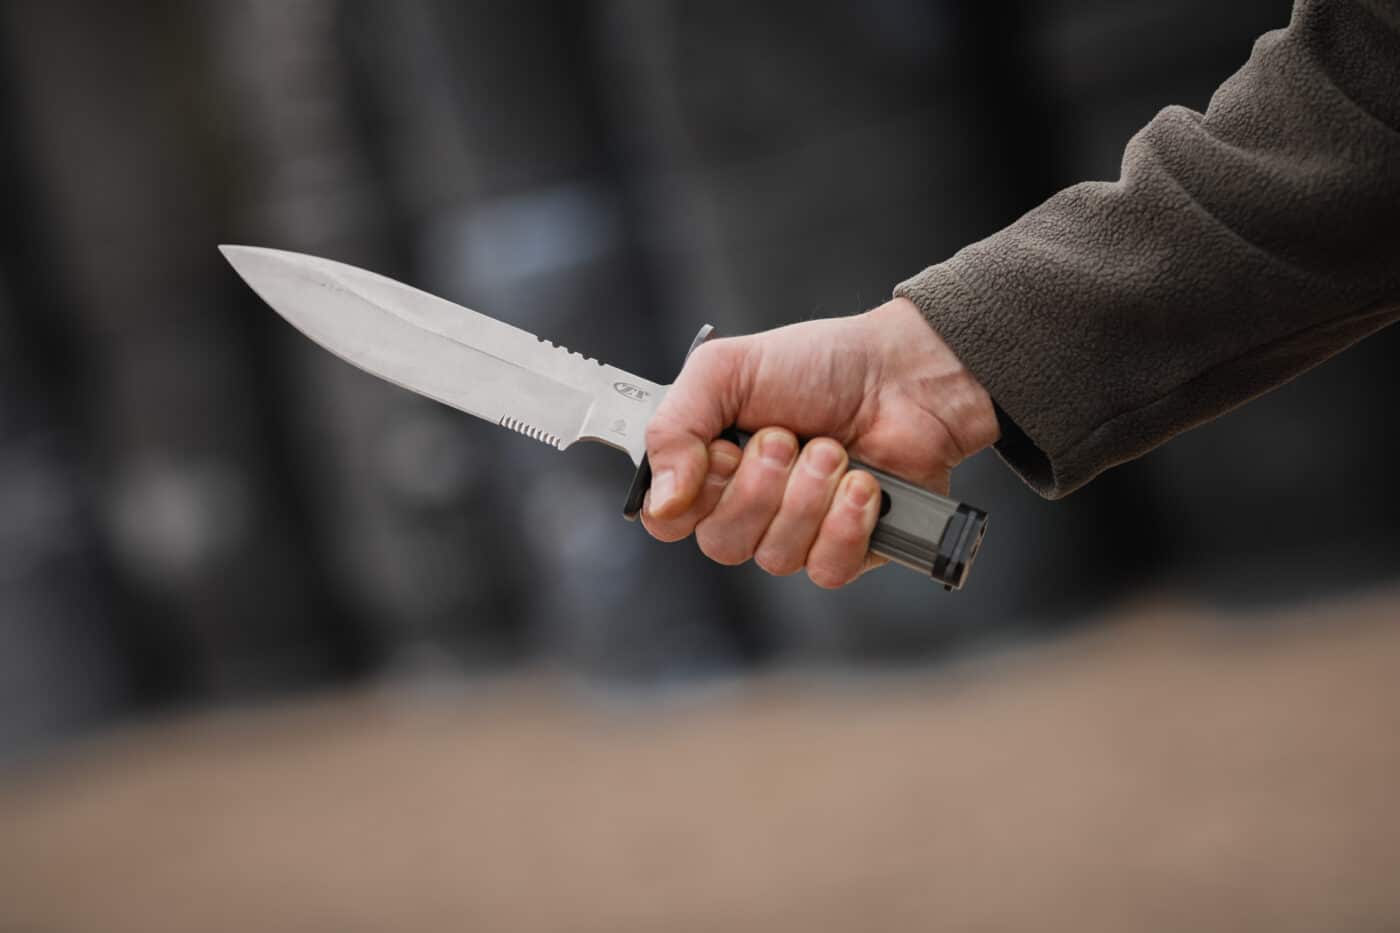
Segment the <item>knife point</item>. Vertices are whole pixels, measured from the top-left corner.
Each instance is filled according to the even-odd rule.
[[[241,255],[245,255],[250,251],[251,247],[233,244],[220,244],[216,247],[226,260],[233,262],[235,258]]]

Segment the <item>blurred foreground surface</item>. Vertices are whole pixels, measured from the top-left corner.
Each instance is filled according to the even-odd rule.
[[[1394,796],[1400,781],[1400,593],[1391,592],[1334,608],[1226,619],[1173,607],[1130,610],[1118,624],[1068,638],[1044,650],[986,656],[934,673],[841,681],[774,678],[658,704],[654,694],[579,693],[552,682],[512,680],[436,693],[369,692],[305,706],[186,719],[101,740],[10,776],[0,792],[0,929],[56,931],[251,930],[1129,930],[1381,930],[1400,924],[1400,814]]]

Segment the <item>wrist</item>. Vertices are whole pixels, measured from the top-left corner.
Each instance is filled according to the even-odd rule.
[[[994,404],[988,392],[910,300],[900,296],[863,314],[870,327],[880,373],[878,391],[898,391],[910,397],[918,406],[936,417],[963,458],[993,445],[1001,435]]]

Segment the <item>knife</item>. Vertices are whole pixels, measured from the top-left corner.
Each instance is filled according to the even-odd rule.
[[[219,249],[249,286],[270,306],[314,342],[352,364],[394,384],[562,450],[577,441],[596,441],[627,453],[637,468],[623,510],[627,519],[636,519],[652,477],[645,448],[645,428],[669,388],[554,344],[518,328],[372,272],[331,260],[269,248],[225,245]],[[986,529],[986,513],[852,460],[849,467],[869,471],[881,484],[881,515],[871,538],[871,551],[956,589],[964,585]],[[743,447],[750,435],[733,429],[724,435]],[[692,351],[714,333],[707,324],[692,343]]]

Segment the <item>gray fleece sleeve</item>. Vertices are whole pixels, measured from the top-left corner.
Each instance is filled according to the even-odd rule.
[[[1061,192],[1007,228],[899,285],[895,293],[913,300],[996,401],[1004,430],[998,451],[1039,493],[1052,498],[1065,495],[1099,474],[1292,378],[1400,317],[1400,0],[1298,0],[1289,28],[1262,36],[1247,64],[1218,89],[1204,115],[1179,107],[1166,108],[1129,142],[1118,182],[1080,184]]]

